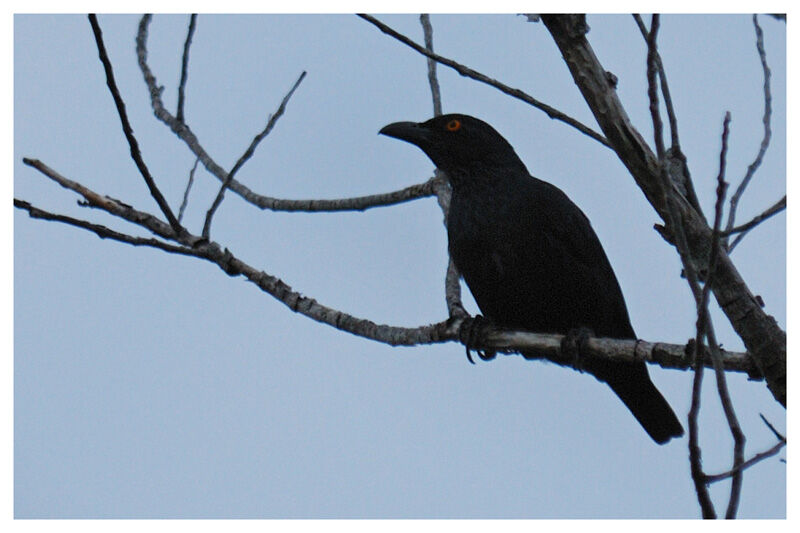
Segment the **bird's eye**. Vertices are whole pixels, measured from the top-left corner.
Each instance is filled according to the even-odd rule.
[[[447,131],[453,132],[458,131],[461,127],[461,121],[454,119],[447,123],[446,126]]]

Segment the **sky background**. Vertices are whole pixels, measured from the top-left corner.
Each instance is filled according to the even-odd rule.
[[[14,515],[23,518],[693,518],[700,514],[690,477],[686,437],[657,447],[606,385],[568,369],[512,356],[470,366],[459,344],[397,349],[344,333],[296,314],[241,278],[230,278],[211,263],[105,240],[71,226],[35,220],[14,210]],[[428,119],[432,110],[425,59],[353,15],[297,16],[200,16],[191,51],[186,108],[187,122],[216,162],[230,169],[303,70],[309,72],[273,131],[236,177],[258,193],[283,198],[336,198],[391,191],[429,179],[433,164],[415,147],[376,134],[391,121]],[[229,192],[214,221],[210,237],[243,259],[320,302],[374,322],[413,327],[445,319],[446,234],[435,198],[356,213],[307,214],[261,211]],[[14,16],[14,196],[42,207],[141,235],[139,229],[102,212],[76,206],[76,196],[20,162],[23,157],[38,158],[68,178],[151,213],[159,213],[128,153],[86,16]],[[636,333],[645,340],[681,343],[694,336],[694,305],[675,251],[651,228],[658,218],[612,151],[518,100],[439,67],[444,112],[470,113],[489,122],[509,140],[532,174],[562,188],[590,218],[619,278]],[[723,115],[732,114],[727,178],[735,188],[755,155],[762,135],[763,81],[750,16],[663,16],[659,45],[678,116],[681,140],[701,203],[712,217]],[[545,27],[513,15],[431,16],[436,51],[528,93],[595,128],[595,123]],[[142,154],[166,198],[177,211],[194,158],[185,145],[154,118],[134,50],[138,16],[100,16],[105,41]],[[633,122],[649,141],[652,137],[646,92],[645,45],[631,16],[589,16],[589,40],[605,68],[619,77],[618,93]],[[738,221],[745,222],[786,193],[786,24],[768,17],[760,17],[773,81],[773,145],[740,204]],[[786,325],[786,216],[782,213],[748,235],[732,256],[744,278],[784,329]],[[729,374],[729,385],[751,456],[775,443],[760,414],[785,431],[785,413],[762,383]],[[188,16],[156,16],[150,25],[149,62],[173,113]],[[786,517],[786,469],[784,452],[746,471],[739,517]],[[711,474],[730,468],[732,447],[710,373],[706,378],[701,427],[704,467]],[[650,375],[686,426],[692,373],[650,367]],[[196,234],[220,182],[199,168],[184,220]],[[418,15],[378,17],[418,42],[423,42]],[[715,309],[715,328],[725,349],[743,349],[724,316]],[[723,511],[730,485],[720,482],[711,491]],[[478,310],[465,288],[465,302],[472,312]]]

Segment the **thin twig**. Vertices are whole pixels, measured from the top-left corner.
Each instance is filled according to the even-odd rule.
[[[436,71],[436,61],[427,56],[428,78],[432,96],[434,116],[440,116],[442,113],[441,94]],[[424,35],[425,47],[429,52],[433,53],[433,31],[429,14],[420,14],[420,20]]]
[[[786,209],[786,196],[785,196],[775,204],[760,214],[755,217],[750,221],[744,224],[731,229],[729,232],[725,232],[727,235],[731,234],[740,233],[731,243],[728,247],[728,253],[732,252],[733,250],[744,237],[744,236],[761,223],[778,213]]]
[[[448,265],[445,280],[445,299],[448,311],[448,315],[452,318],[459,317],[466,317],[468,314],[463,305],[461,297],[460,274],[452,259],[448,253]],[[440,207],[444,215],[444,224],[447,225],[447,219],[452,191],[449,183],[443,172],[437,169],[435,172],[435,178],[438,179],[435,186],[435,193]]]
[[[278,120],[284,113],[287,103],[306,75],[306,71],[303,71],[287,94],[284,97],[275,113],[270,116],[265,127],[253,140],[247,149],[237,161],[223,182],[210,208],[207,212],[202,232],[202,237],[208,240],[209,236],[211,223],[215,212],[223,200],[225,191],[228,187],[237,171],[252,157],[258,144],[271,132]]]
[[[721,362],[721,356],[707,307],[707,298],[709,286],[713,283],[713,277],[720,248],[720,232],[725,195],[728,185],[724,180],[728,147],[728,142],[730,119],[730,113],[726,112],[723,125],[722,144],[720,155],[720,167],[717,179],[717,196],[707,279],[703,291],[706,302],[703,311],[706,315],[706,335],[714,364],[714,368],[719,398],[734,441],[732,478],[730,495],[725,517],[729,519],[735,518],[740,500],[743,477],[744,449],[746,440],[736,415],[727,385],[726,377]]]
[[[188,203],[188,199],[189,193],[193,185],[194,175],[199,163],[199,158],[196,158],[193,166],[190,172],[188,181],[184,193],[181,205],[180,205],[178,217],[179,222],[181,221],[186,208]]]
[[[663,161],[666,152],[663,137],[663,126],[660,114],[657,84],[657,79],[658,71],[656,62],[657,52],[657,36],[660,25],[660,19],[658,14],[652,14],[651,26],[647,36],[647,72],[648,88],[649,106],[651,117],[653,124],[656,153],[659,161]]]
[[[170,253],[192,256],[202,256],[190,247],[175,245],[153,238],[138,237],[118,232],[105,226],[67,216],[46,211],[32,205],[28,202],[14,198],[14,207],[28,211],[31,218],[60,222],[87,230],[94,233],[103,240],[107,238],[135,246],[146,246],[160,249]]]
[[[734,226],[739,200],[749,184],[753,176],[761,164],[764,156],[769,146],[771,135],[772,98],[770,85],[771,73],[767,61],[763,38],[763,32],[758,22],[757,15],[753,15],[752,19],[756,35],[756,45],[762,67],[764,79],[763,85],[764,99],[764,112],[762,120],[764,131],[763,137],[756,157],[748,167],[745,176],[730,199],[730,204],[726,232],[730,232]]]
[[[648,47],[647,65],[648,85],[648,91],[651,113],[658,112],[658,99],[656,98],[655,77],[657,73],[670,127],[671,145],[665,154],[667,160],[673,165],[670,173],[674,182],[680,186],[681,191],[700,217],[703,217],[703,211],[695,192],[685,155],[681,152],[678,130],[678,122],[665,71],[655,38],[647,29],[640,15],[635,13],[633,16]],[[662,121],[658,113],[654,120],[654,129],[656,137],[656,145],[659,146],[659,139],[663,139],[662,128]],[[654,28],[658,31],[660,23]]]
[[[148,213],[134,209],[129,205],[108,196],[101,195],[73,180],[67,178],[37,159],[23,158],[23,163],[35,169],[64,188],[71,190],[82,196],[85,201],[83,205],[103,210],[113,215],[145,228],[164,239],[171,240],[182,239],[182,243],[191,246],[195,244],[185,230],[178,233],[168,224]]]
[[[180,122],[184,122],[184,112],[185,90],[188,74],[188,69],[189,51],[196,26],[196,22],[197,14],[191,14],[189,25],[183,51],[181,73],[178,91],[178,99],[176,115],[176,119]]]
[[[521,90],[513,88],[459,63],[429,51],[412,40],[389,27],[373,17],[365,14],[358,14],[358,16],[379,28],[382,32],[387,34],[423,55],[455,70],[461,75],[489,85],[512,97],[523,101],[543,111],[552,119],[558,120],[570,125],[604,145],[611,148],[610,142],[601,134],[584,125],[575,119],[536,99]]]
[[[774,426],[766,419],[763,414],[759,414],[762,420],[776,437],[778,441],[773,447],[763,452],[758,453],[748,460],[731,470],[727,472],[719,474],[706,476],[707,482],[712,483],[726,479],[734,476],[737,472],[742,471],[767,458],[775,455],[787,444],[787,440],[785,436],[776,430]]]
[[[672,184],[662,160],[660,164],[659,187],[666,207],[665,220],[669,229],[673,235],[675,245],[681,259],[685,275],[694,299],[697,311],[696,334],[693,349],[696,359],[688,424],[689,428],[688,444],[691,475],[703,517],[707,519],[716,518],[716,512],[705,481],[705,475],[702,469],[702,453],[699,443],[699,426],[698,421],[701,399],[703,368],[699,355],[705,352],[703,338],[709,330],[710,317],[703,303],[703,291],[700,286],[698,275],[693,265],[688,242],[682,218],[678,212]]]
[[[702,384],[704,373],[704,366],[701,362],[701,358],[697,356],[703,348],[701,328],[698,323],[697,333],[693,347],[696,356],[694,370],[690,410],[688,414],[688,444],[691,476],[699,502],[703,518],[708,519],[716,518],[716,512],[710,496],[706,481],[706,476],[702,469],[702,450],[699,444],[699,426],[698,421],[700,412]]]
[[[88,16],[93,31],[100,59],[105,71],[107,84],[115,103],[125,136],[129,144],[131,156],[145,181],[153,197],[175,232],[180,233],[183,229],[170,208],[157,186],[141,156],[140,150],[127,116],[124,102],[116,85],[112,67],[105,48],[100,27],[94,14]]]
[[[449,317],[467,317],[468,313],[464,307],[461,298],[460,275],[452,259],[449,256],[447,270],[445,278],[445,298]]]
[[[719,251],[719,243],[721,235],[720,230],[721,222],[723,214],[723,205],[728,185],[724,180],[725,176],[728,148],[728,143],[730,131],[731,114],[728,110],[724,116],[723,125],[723,130],[721,138],[721,146],[719,158],[719,169],[717,178],[717,182],[714,225],[712,230],[711,249],[709,261],[707,278],[702,291],[702,295],[700,303],[700,307],[707,310],[708,301]]]
[[[743,462],[736,468],[726,472],[718,474],[709,475],[705,475],[706,483],[710,484],[721,481],[732,477],[736,474],[743,471],[761,461],[775,455],[786,446],[786,441],[779,441],[766,451],[758,453],[748,460]]]
[[[699,425],[698,421],[701,403],[701,393],[705,367],[701,354],[706,351],[705,344],[706,321],[710,319],[704,305],[702,305],[704,291],[700,291],[700,296],[698,300],[698,283],[697,276],[690,262],[685,260],[681,253],[685,273],[691,289],[696,299],[697,313],[695,342],[693,343],[694,371],[690,410],[688,416],[689,436],[688,443],[691,477],[695,488],[703,519],[716,519],[716,512],[709,492],[705,474],[702,468],[702,450],[699,443]],[[681,224],[681,229],[677,236],[676,241],[682,241],[678,248],[687,247]],[[711,287],[707,283],[706,287]],[[707,292],[705,298],[707,302]]]
[[[774,215],[779,213],[786,209],[787,203],[787,198],[785,194],[780,200],[764,211],[746,223],[725,231],[720,234],[725,236],[748,231]]]
[[[460,275],[451,257],[448,254],[448,264],[445,279],[445,300],[448,311],[448,315],[452,318],[459,317],[463,318],[468,316],[461,299]],[[428,77],[433,102],[434,116],[440,116],[442,112],[441,96],[436,69],[437,62],[430,57],[427,57]],[[447,219],[451,194],[451,189],[444,175],[437,168],[435,176],[442,178],[435,189],[438,202],[444,215],[445,227]],[[420,14],[420,20],[424,33],[425,47],[428,52],[433,53],[433,31],[428,14]]]
[[[661,90],[663,96],[669,122],[670,126],[671,140],[671,145],[673,150],[678,150],[680,145],[678,131],[678,123],[663,63],[660,54],[656,48],[654,61],[657,67]],[[645,41],[648,42],[648,37],[649,33],[640,15],[635,13],[633,16]]]
[[[778,431],[767,419],[764,415],[760,413],[759,415],[762,420],[776,437],[779,440],[786,442],[786,437]]]

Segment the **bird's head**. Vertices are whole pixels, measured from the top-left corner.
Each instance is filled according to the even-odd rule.
[[[378,133],[402,140],[418,146],[434,163],[437,167],[448,174],[461,173],[482,166],[524,166],[512,147],[493,127],[479,119],[464,114],[449,114],[435,117],[423,123],[407,122],[396,122],[383,127]]]

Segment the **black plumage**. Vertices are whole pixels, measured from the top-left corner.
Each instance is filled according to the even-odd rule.
[[[636,339],[619,284],[603,249],[586,216],[559,188],[531,176],[509,143],[487,123],[467,115],[451,114],[437,117],[423,123],[399,122],[384,127],[380,133],[418,145],[447,176],[452,186],[452,196],[447,222],[450,254],[484,315],[498,325],[543,333],[571,334],[585,327],[598,336],[625,339]],[[644,363],[621,363],[592,360],[582,361],[583,369],[611,387],[654,440],[660,444],[683,434],[683,428],[669,405],[651,381]]]

